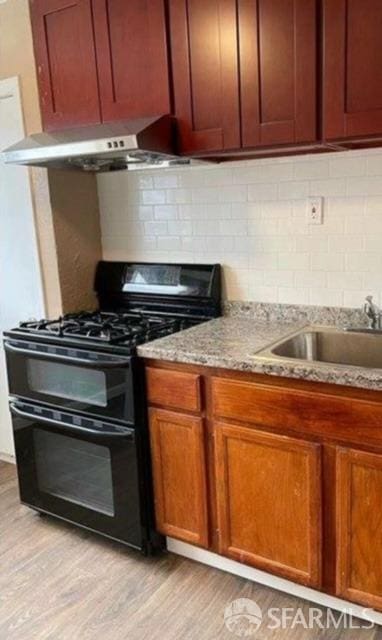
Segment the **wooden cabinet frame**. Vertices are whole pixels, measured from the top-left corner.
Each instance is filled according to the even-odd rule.
[[[205,501],[201,503],[208,522],[206,535],[179,531],[163,526],[166,517],[160,515],[161,529],[165,533],[283,577],[382,611],[382,587],[372,594],[372,582],[363,581],[364,589],[355,589],[351,579],[351,563],[358,562],[357,556],[349,557],[349,519],[352,506],[349,485],[350,470],[355,463],[380,470],[382,487],[382,396],[380,392],[228,370],[216,368],[147,360],[150,371],[157,370],[159,374],[153,378],[155,382],[168,376],[171,381],[174,372],[183,375],[192,389],[192,381],[197,379],[200,408],[182,409],[183,397],[178,391],[172,395],[172,402],[177,405],[175,416],[193,424],[203,424],[203,483],[206,488]],[[230,540],[227,482],[227,463],[224,459],[225,442],[230,433],[235,438],[248,438],[255,441],[280,443],[280,447],[295,447],[307,457],[309,485],[312,498],[309,518],[312,530],[309,543],[310,555],[308,569],[294,566],[279,566],[273,559],[235,549]],[[375,509],[365,512],[365,517],[373,526]],[[151,410],[164,409],[154,402]],[[361,481],[358,491],[364,490]],[[316,506],[322,496],[322,505]],[[372,539],[369,545],[373,554]],[[379,573],[374,584],[378,585]]]

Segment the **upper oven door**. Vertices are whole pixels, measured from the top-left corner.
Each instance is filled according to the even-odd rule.
[[[7,338],[4,343],[7,361],[10,395],[73,411],[77,411],[96,417],[101,417],[134,424],[134,403],[132,367],[132,358],[58,346],[50,346]]]

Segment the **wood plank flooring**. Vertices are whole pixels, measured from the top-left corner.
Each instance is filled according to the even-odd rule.
[[[263,610],[269,607],[302,607],[306,614],[308,603],[239,578],[170,554],[153,559],[146,559],[122,546],[48,517],[41,518],[31,510],[19,505],[15,469],[12,465],[0,462],[0,640],[213,640],[217,639],[232,640],[237,637],[225,628],[223,618],[224,609],[232,600],[243,597],[254,599]],[[369,630],[307,630],[302,628],[272,631],[261,627],[252,637],[257,639],[310,640],[382,640],[382,629]]]

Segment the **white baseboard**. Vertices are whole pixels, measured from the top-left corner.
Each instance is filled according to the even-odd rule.
[[[16,464],[16,461],[14,456],[1,452],[0,453],[0,461],[7,462],[7,463]]]
[[[219,555],[180,541],[167,537],[167,547],[169,551],[177,554],[252,581],[314,603],[338,611],[347,613],[355,617],[369,621],[373,621],[376,625],[382,625],[382,614],[368,608],[365,616],[365,608],[341,599],[292,582],[242,564]]]

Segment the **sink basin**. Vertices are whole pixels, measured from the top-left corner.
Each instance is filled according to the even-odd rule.
[[[274,345],[261,354],[270,356],[303,361],[310,361],[371,368],[382,368],[382,334],[348,332],[337,330],[326,330],[310,329],[305,330]]]

